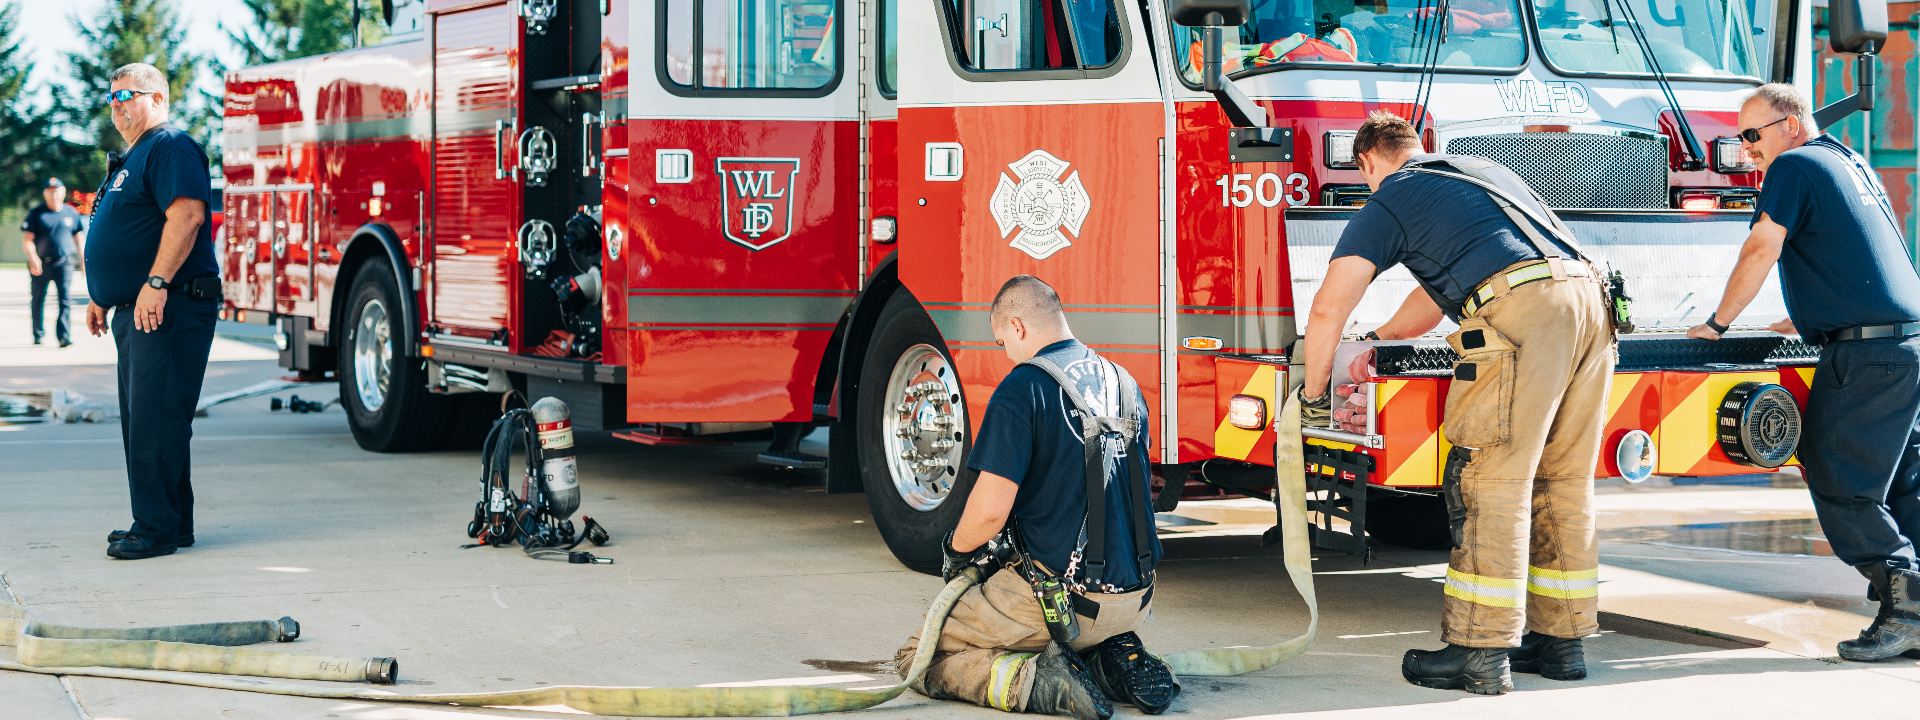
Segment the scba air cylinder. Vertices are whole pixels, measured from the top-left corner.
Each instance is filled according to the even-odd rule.
[[[546,396],[535,403],[531,409],[537,427],[543,460],[543,484],[551,501],[549,512],[555,519],[566,519],[579,508],[580,494],[572,428],[569,408],[563,401]]]

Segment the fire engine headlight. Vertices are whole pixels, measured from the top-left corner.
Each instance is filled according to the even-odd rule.
[[[877,216],[871,222],[870,236],[875,243],[887,244],[894,242],[897,237],[897,220],[892,216]]]
[[[1336,169],[1350,169],[1357,168],[1353,146],[1356,131],[1327,131],[1324,136],[1324,163],[1326,167]]]
[[[1757,165],[1747,153],[1739,137],[1725,137],[1714,140],[1713,162],[1715,171],[1724,174],[1739,174],[1753,172],[1757,169]]]
[[[1262,430],[1266,423],[1266,404],[1262,398],[1243,394],[1238,394],[1231,397],[1228,404],[1228,422],[1235,427],[1250,430]]]
[[[1679,209],[1696,211],[1718,209],[1718,195],[1710,193],[1681,193],[1678,199],[1678,205]]]

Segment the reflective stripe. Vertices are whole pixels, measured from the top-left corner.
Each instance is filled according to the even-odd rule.
[[[991,665],[987,700],[989,705],[1007,712],[1018,712],[1014,704],[1014,684],[1017,680],[1019,671],[1027,660],[1034,657],[1035,653],[1009,653],[994,660]]]
[[[1506,273],[1507,282],[1510,290],[1527,283],[1550,278],[1552,274],[1551,265],[1544,260],[1536,264],[1523,267]],[[1472,292],[1462,306],[1464,316],[1470,317],[1486,304],[1497,297],[1493,280],[1491,277]],[[1577,262],[1562,263],[1568,277],[1586,277],[1586,268]]]
[[[1471,602],[1493,607],[1514,608],[1521,606],[1523,580],[1485,577],[1461,572],[1449,567],[1445,585],[1445,594]]]
[[[1528,592],[1546,597],[1561,599],[1573,599],[1597,597],[1598,581],[1598,568],[1575,571],[1562,571],[1545,569],[1529,566],[1528,571]]]

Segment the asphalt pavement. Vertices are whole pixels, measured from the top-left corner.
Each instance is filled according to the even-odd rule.
[[[65,625],[121,626],[296,617],[304,630],[299,642],[266,648],[316,654],[399,657],[403,691],[483,691],[566,684],[670,687],[725,683],[879,686],[895,680],[889,662],[942,583],[900,567],[884,548],[860,495],[827,495],[821,473],[758,465],[759,440],[721,447],[647,447],[594,432],[579,433],[582,509],[612,531],[611,566],[533,560],[514,548],[459,549],[478,489],[477,452],[378,455],[357,448],[337,407],[316,415],[273,412],[264,397],[217,406],[195,424],[196,547],[149,561],[107,559],[105,534],[129,523],[119,428],[113,423],[64,425],[0,420],[0,573],[38,617]],[[1327,551],[1313,561],[1321,611],[1317,642],[1306,655],[1273,669],[1234,678],[1190,678],[1169,715],[1194,720],[1248,720],[1278,715],[1339,718],[1906,717],[1912,715],[1920,668],[1913,659],[1861,665],[1832,658],[1834,641],[1853,635],[1871,616],[1859,577],[1829,556],[1802,488],[1689,486],[1602,488],[1602,633],[1587,642],[1590,679],[1568,683],[1517,674],[1518,691],[1498,698],[1412,687],[1398,676],[1399,657],[1409,647],[1437,648],[1445,553],[1386,548],[1370,561]],[[1159,572],[1155,619],[1141,634],[1156,652],[1278,642],[1306,629],[1307,611],[1287,580],[1278,551],[1258,544],[1272,505],[1239,500],[1184,504],[1163,532],[1168,557]],[[0,673],[0,718],[355,718],[556,717],[567,710],[445,708],[281,697],[119,680]],[[8,271],[0,273],[0,389],[67,387],[111,403],[113,366],[25,346],[24,312],[8,292]],[[880,718],[994,718],[999,712],[910,694],[859,715]],[[269,359],[213,362],[205,389],[209,395],[284,375]],[[325,401],[338,395],[335,385],[313,385],[278,393]],[[270,356],[272,350],[234,339],[230,354]],[[804,449],[824,454],[824,433],[815,433]]]

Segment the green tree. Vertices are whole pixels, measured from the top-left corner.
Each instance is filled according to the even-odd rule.
[[[110,0],[90,21],[77,15],[69,16],[86,51],[66,54],[77,84],[76,108],[82,112],[75,121],[86,128],[98,147],[120,149],[126,145],[113,126],[105,96],[111,85],[109,78],[113,70],[128,63],[143,62],[159,68],[168,79],[172,122],[208,145],[217,129],[220,106],[218,94],[193,86],[199,71],[211,61],[184,48],[186,32],[172,0]]]
[[[244,28],[223,27],[231,42],[246,55],[246,63],[251,65],[332,52],[353,47],[352,20],[355,0],[242,0],[252,16],[252,26]],[[361,6],[362,45],[376,43],[382,29],[377,21],[378,3],[367,0],[358,0]]]
[[[60,135],[58,108],[37,103],[38,89],[29,83],[33,64],[17,31],[21,8],[17,2],[7,2],[0,10],[0,205],[19,207],[36,201],[47,177],[57,175],[76,188],[90,187],[86,182],[99,180],[99,172],[80,173],[86,149]]]

